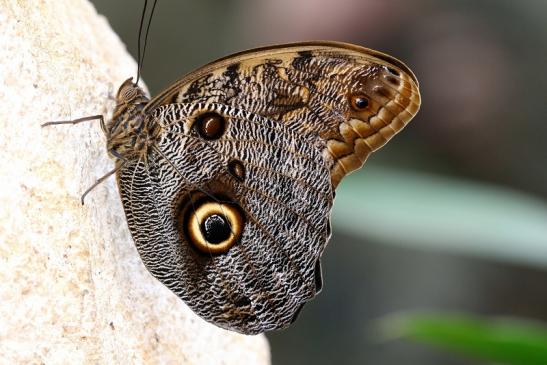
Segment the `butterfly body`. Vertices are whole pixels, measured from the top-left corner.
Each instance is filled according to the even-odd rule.
[[[107,148],[116,161],[118,186],[130,230],[140,255],[148,270],[206,320],[225,328],[248,334],[253,334],[286,327],[293,322],[302,306],[322,289],[320,259],[330,235],[330,213],[335,189],[344,175],[362,166],[369,154],[384,144],[416,114],[420,102],[417,81],[409,69],[394,58],[361,47],[333,42],[311,42],[252,50],[213,62],[184,77],[151,100],[129,79],[119,88],[113,119],[106,126]]]

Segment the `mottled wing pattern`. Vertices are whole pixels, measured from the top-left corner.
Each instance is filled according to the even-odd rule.
[[[329,213],[333,202],[329,173],[315,139],[292,130],[282,123],[233,107],[214,103],[168,104],[155,109],[152,118],[159,122],[163,131],[154,149],[148,154],[147,161],[131,161],[119,174],[122,201],[125,208],[129,227],[139,227],[131,230],[139,252],[149,271],[186,302],[196,313],[220,326],[245,333],[258,333],[290,325],[298,309],[320,290],[319,258],[329,236]],[[195,190],[239,204],[245,215],[245,228],[239,242],[224,255],[204,255],[196,252],[178,226],[180,205]],[[227,119],[227,128],[222,138],[212,141],[203,141],[192,127],[194,116],[214,111]],[[230,175],[226,166],[234,159],[242,162],[246,173],[243,181]]]
[[[253,50],[230,56],[207,65],[184,77],[153,99],[146,108],[150,111],[160,105],[175,103],[208,102],[218,102],[238,107],[286,123],[289,128],[301,131],[309,131],[319,136],[325,141],[324,154],[331,173],[332,184],[335,188],[345,175],[361,167],[369,155],[382,146],[407,124],[419,110],[420,98],[417,80],[411,71],[401,61],[379,52],[350,44],[334,42],[307,42]],[[359,100],[363,101],[362,105],[356,104]]]
[[[340,43],[307,43],[253,50],[225,58],[203,67],[181,79],[148,103],[143,112],[145,129],[153,131],[151,140],[141,138],[140,157],[124,161],[118,173],[119,188],[130,229],[141,257],[151,273],[186,302],[190,308],[205,319],[222,327],[248,334],[286,327],[294,320],[302,305],[321,290],[320,257],[330,235],[329,220],[334,188],[346,174],[360,167],[370,153],[384,144],[414,116],[420,103],[417,82],[409,69],[398,61],[375,51]],[[188,239],[188,233],[181,224],[188,209],[194,209],[194,195],[215,201],[220,206],[236,205],[242,212],[244,227],[237,243],[223,254],[198,252]],[[196,120],[209,113],[224,120],[226,125],[220,137],[207,140],[196,131]],[[235,160],[240,173],[234,174],[229,168]]]

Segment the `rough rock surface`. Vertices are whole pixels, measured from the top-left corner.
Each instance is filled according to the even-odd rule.
[[[249,337],[216,328],[197,317],[174,295],[147,272],[140,260],[129,235],[113,177],[95,189],[82,207],[79,200],[82,192],[114,165],[105,152],[104,137],[96,121],[73,126],[39,127],[42,122],[111,112],[113,104],[112,96],[121,82],[134,74],[136,66],[116,35],[88,2],[83,0],[28,1],[0,0],[0,147],[2,152],[0,164],[0,363],[21,364],[129,364],[269,364],[269,349],[264,336]]]

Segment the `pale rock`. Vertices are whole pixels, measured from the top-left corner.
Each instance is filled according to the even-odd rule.
[[[99,114],[110,115],[113,105],[112,96],[121,82],[135,74],[136,65],[108,24],[86,0],[19,1],[0,0],[0,147],[2,152],[0,164],[0,364],[268,364],[270,360],[268,345],[264,336],[246,336],[222,330],[205,322],[190,311],[186,305],[148,273],[141,262],[128,231],[113,177],[98,187],[88,196],[85,207],[80,204],[80,196],[95,180],[113,167],[113,163],[107,156],[104,137],[98,122],[40,128],[42,122]]]

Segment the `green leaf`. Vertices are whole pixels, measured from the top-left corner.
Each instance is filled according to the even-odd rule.
[[[334,232],[343,232],[361,237],[370,238],[378,242],[428,248],[503,260],[547,268],[547,204],[539,198],[498,186],[409,171],[382,168],[368,163],[366,168],[344,179],[337,191],[333,212],[333,222]]]
[[[547,328],[536,323],[513,319],[485,319],[464,315],[432,314],[406,314],[388,317],[380,322],[385,336],[406,338],[445,349],[498,363],[510,365],[547,365]]]

